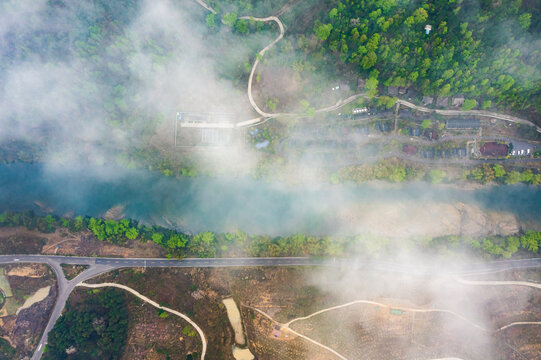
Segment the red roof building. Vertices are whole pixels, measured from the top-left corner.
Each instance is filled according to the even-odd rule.
[[[481,146],[480,151],[483,156],[502,157],[506,157],[509,153],[509,146],[506,144],[502,144],[495,142],[487,142]]]
[[[403,152],[409,155],[413,155],[417,153],[418,149],[414,146],[410,145],[403,145]]]

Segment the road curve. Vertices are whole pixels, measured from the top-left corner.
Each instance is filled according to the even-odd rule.
[[[253,98],[252,92],[252,88],[253,78],[256,68],[259,63],[260,59],[267,51],[283,38],[285,31],[283,24],[279,18],[275,16],[271,16],[264,18],[257,18],[246,16],[242,17],[239,19],[246,19],[265,22],[272,21],[276,22],[279,26],[280,32],[279,36],[272,42],[259,52],[255,60],[251,70],[248,82],[248,87],[247,91],[250,103],[256,112],[265,118],[275,117],[281,114],[274,114],[265,112],[260,109]]]
[[[195,328],[201,338],[202,344],[201,360],[205,359],[207,348],[207,341],[203,331],[196,323],[187,316],[177,311],[164,306],[159,305],[159,304],[129,287],[121,284],[111,283],[88,284],[88,283],[81,282],[75,286],[93,288],[112,287],[119,288],[129,292],[139,298],[145,302],[150,304],[155,307],[171,313],[177,316],[182,318]]]

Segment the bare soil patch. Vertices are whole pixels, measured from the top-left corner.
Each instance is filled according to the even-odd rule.
[[[30,265],[8,265],[3,267],[13,293],[12,297],[6,299],[9,309],[1,309],[4,316],[0,316],[0,336],[9,342],[14,355],[13,359],[22,359],[32,354],[47,323],[57,295],[57,289],[52,270],[48,266],[40,264]],[[41,294],[37,293],[41,288]],[[26,303],[26,307],[22,306]]]
[[[144,243],[136,240],[131,240],[122,245],[117,245],[96,239],[89,231],[76,234],[71,233],[65,229],[57,229],[54,233],[46,234],[30,230],[20,227],[14,228],[0,228],[0,254],[40,254],[90,256],[144,257],[165,257],[166,253],[164,249],[150,241]]]
[[[254,98],[260,107],[265,106],[266,99],[278,99],[277,108],[281,111],[286,110],[290,110],[296,107],[301,99],[299,97],[299,92],[301,88],[301,80],[300,76],[288,67],[282,66],[276,66],[260,64],[257,71],[253,86],[254,92]],[[272,109],[265,107],[268,111],[269,109],[272,113]],[[258,75],[260,82],[256,81]]]

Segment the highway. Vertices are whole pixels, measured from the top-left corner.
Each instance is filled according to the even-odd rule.
[[[339,258],[283,257],[261,258],[186,258],[181,260],[158,258],[115,258],[38,255],[0,255],[0,264],[37,263],[48,264],[56,274],[58,286],[58,296],[48,323],[33,355],[31,360],[39,360],[47,343],[48,334],[60,316],[68,298],[76,285],[97,275],[115,269],[131,267],[205,267],[209,268],[228,267],[273,266],[319,266],[355,269],[365,269],[373,271],[380,271],[422,276],[427,275],[444,275],[459,276],[476,275],[506,271],[541,267],[541,258],[496,261],[479,263],[473,263],[450,266],[444,266],[439,263],[423,266],[385,261]],[[86,270],[70,281],[66,279],[60,264],[83,265],[90,266]]]

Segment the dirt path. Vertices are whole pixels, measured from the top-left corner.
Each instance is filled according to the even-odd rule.
[[[301,320],[305,320],[326,312],[347,307],[357,304],[367,304],[384,307],[389,307],[389,305],[372,301],[366,300],[357,300],[345,304],[326,308],[304,317],[296,318],[283,325],[287,328],[293,323]],[[470,325],[483,331],[490,331],[477,324],[472,322],[465,317],[453,311],[444,309],[421,309],[402,307],[396,307],[397,309],[406,311],[411,312],[426,313],[437,312],[450,314],[455,316],[470,324]]]
[[[277,114],[267,113],[261,110],[255,102],[253,98],[252,91],[252,84],[255,71],[258,64],[260,60],[267,51],[283,38],[285,30],[283,24],[279,18],[275,16],[272,16],[264,18],[255,18],[244,16],[239,19],[246,19],[265,22],[272,21],[276,22],[280,29],[280,35],[272,42],[259,52],[253,64],[248,83],[248,89],[247,91],[250,102],[255,111],[259,113],[263,117],[275,117],[281,114]]]
[[[201,338],[202,344],[201,360],[204,360],[205,358],[207,347],[207,341],[203,331],[198,325],[187,316],[177,311],[161,305],[143,295],[129,287],[120,284],[112,283],[89,284],[82,282],[75,285],[77,286],[93,288],[110,287],[114,287],[122,289],[127,291],[136,296],[145,302],[148,303],[157,308],[164,310],[180,317],[186,321],[195,328]]]
[[[216,14],[216,11],[208,5],[202,0],[194,0],[198,3],[203,7],[209,11],[214,14]]]
[[[518,325],[541,325],[541,321],[537,322],[514,322],[510,324],[504,326],[498,329],[498,331],[502,331],[508,328]]]
[[[523,124],[536,127],[537,131],[541,133],[541,128],[535,124],[527,120],[516,117],[509,115],[478,110],[470,110],[466,111],[462,110],[443,110],[431,109],[416,105],[408,101],[399,99],[397,102],[398,103],[405,106],[422,112],[433,112],[437,114],[445,115],[449,116],[458,115],[473,115],[485,117],[489,117],[512,122]]]

